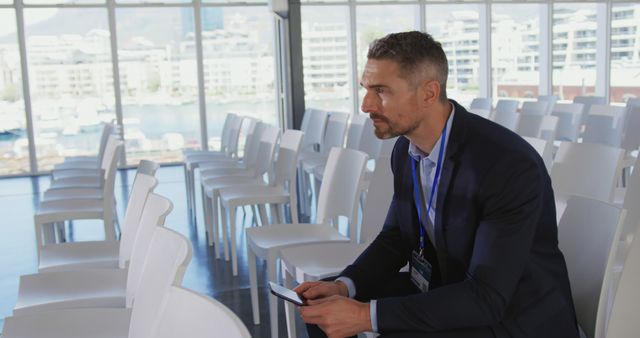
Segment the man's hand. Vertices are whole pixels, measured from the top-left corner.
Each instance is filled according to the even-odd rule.
[[[339,281],[333,282],[317,281],[315,282],[305,282],[298,286],[294,291],[300,295],[305,299],[310,300],[318,299],[328,297],[335,295],[340,295],[348,298],[348,290],[345,284]]]
[[[328,338],[339,338],[352,336],[360,332],[371,331],[371,324],[369,303],[362,303],[349,298],[338,295],[331,296],[307,301],[308,306],[299,307],[300,313],[305,323],[317,325],[327,334]]]

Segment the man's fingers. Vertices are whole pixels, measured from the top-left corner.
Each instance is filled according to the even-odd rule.
[[[337,295],[333,295],[331,296],[322,298],[312,299],[308,300],[307,303],[309,305],[317,305],[322,304],[328,302],[336,301],[336,300],[344,297]]]
[[[316,286],[322,282],[315,281],[313,282],[305,282],[296,287],[294,290],[296,293],[301,294],[305,292],[307,290]]]

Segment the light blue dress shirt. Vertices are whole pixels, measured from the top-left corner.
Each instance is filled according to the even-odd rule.
[[[447,133],[443,141],[442,134],[435,144],[431,153],[427,154],[422,151],[414,144],[410,143],[408,151],[410,156],[415,160],[419,161],[420,165],[420,175],[423,194],[427,204],[431,191],[435,173],[435,169],[440,152],[440,142],[446,142],[444,147],[445,153],[447,147],[453,119],[454,119],[455,109],[451,103],[452,110],[446,124]],[[435,248],[435,242],[433,239],[436,209],[437,193],[437,185],[434,193],[432,205],[429,214],[429,221],[427,232],[428,237]],[[377,313],[377,300],[370,300],[370,313],[372,332],[378,332]],[[335,280],[344,283],[348,290],[348,296],[353,299],[356,294],[355,284],[350,278],[342,276]],[[445,154],[442,154],[444,160]]]

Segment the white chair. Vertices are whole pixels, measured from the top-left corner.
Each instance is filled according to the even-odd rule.
[[[524,136],[544,139],[553,141],[555,136],[558,120],[557,116],[537,115],[523,115],[519,119],[518,125],[516,131],[520,136]]]
[[[564,210],[568,196],[573,195],[586,197],[607,202],[613,202],[616,183],[618,178],[624,153],[622,149],[597,144],[562,142],[556,154],[550,174],[556,200],[556,210],[559,218]]]
[[[83,308],[46,311],[30,314],[12,316],[5,319],[2,338],[11,338],[42,337],[55,338],[120,337],[152,337],[151,333],[161,316],[162,305],[171,285],[180,283],[181,271],[191,259],[191,248],[189,240],[182,235],[166,228],[156,227],[149,253],[158,260],[164,262],[163,267],[155,267],[154,271],[148,271],[151,278],[140,282],[145,284],[137,290],[133,304],[131,308]],[[174,267],[169,270],[168,265]]]
[[[352,149],[358,149],[362,136],[363,129],[365,124],[368,117],[363,114],[358,114],[352,116],[349,122],[348,127],[345,145],[345,148]]]
[[[279,129],[270,125],[262,134],[262,140],[258,147],[256,163],[253,169],[245,171],[217,170],[217,177],[210,173],[207,179],[201,182],[203,194],[203,206],[205,225],[209,234],[209,245],[217,244],[218,246],[215,251],[216,258],[219,258],[219,250],[221,244],[224,249],[225,260],[229,260],[228,245],[226,236],[219,237],[219,228],[218,224],[219,214],[219,193],[221,189],[237,186],[246,185],[268,185],[264,181],[264,177],[271,168],[277,146],[277,142],[280,135]]]
[[[549,103],[544,101],[538,101],[530,102],[532,101],[523,102],[523,103],[521,111],[521,114],[526,115],[547,115]]]
[[[501,110],[501,111],[496,110],[492,118],[492,121],[503,126],[504,127],[513,131],[516,131],[517,125],[518,127],[519,119],[523,116],[520,113]]]
[[[325,111],[318,110],[314,110],[306,114],[303,122],[308,121],[303,129],[304,136],[300,150],[299,158],[310,156],[316,156],[324,139],[329,114]],[[298,187],[298,196],[300,196],[300,212],[303,214],[310,214],[310,206],[307,205],[307,200],[302,198],[302,196],[307,196],[310,189],[309,183],[304,174],[302,166],[298,166],[298,178],[299,182]]]
[[[219,151],[187,153],[184,159],[185,180],[187,196],[187,204],[189,212],[195,215],[195,180],[194,182],[195,169],[199,166],[200,162],[226,158],[233,159],[237,157],[240,133],[243,122],[243,118],[234,114],[228,114],[222,131],[221,148]]]
[[[491,111],[492,107],[492,102],[490,98],[479,97],[473,99],[469,107],[470,110],[482,110]]]
[[[553,164],[553,142],[549,140],[538,138],[523,136],[523,140],[524,139],[536,150],[543,160],[548,171],[550,171]]]
[[[167,198],[151,193],[142,215],[139,233],[132,247],[131,260],[128,269],[124,267],[124,263],[114,268],[89,268],[77,270],[44,272],[21,276],[17,303],[14,309],[14,315],[58,309],[89,307],[130,307],[134,297],[139,287],[145,287],[160,273],[169,273],[162,269],[173,269],[175,275],[177,268],[180,280],[189,261],[183,262],[185,267],[170,265],[168,261],[158,260],[166,256],[156,254],[161,247],[152,252],[155,231],[163,224],[166,216],[172,208],[172,204]]]
[[[53,244],[47,244],[40,248],[39,263],[39,272],[85,269],[90,268],[113,268],[117,267],[124,268],[124,263],[129,260],[133,244],[138,231],[142,214],[149,195],[157,185],[157,181],[154,177],[142,172],[143,167],[136,175],[131,191],[123,223],[122,235],[119,242],[111,241],[88,241]]]
[[[638,319],[638,313],[640,313],[640,293],[638,293],[638,285],[640,285],[640,240],[635,240],[631,243],[617,287],[610,314],[609,320],[607,323],[606,337],[621,338],[633,338],[637,337],[640,330],[640,322]],[[638,219],[635,219],[635,225],[636,229],[635,238],[640,238],[640,226],[638,226]]]
[[[550,115],[553,110],[554,106],[558,100],[558,96],[554,95],[539,95],[537,101],[540,102],[546,102],[547,104],[547,110],[546,115]]]
[[[583,197],[573,197],[568,200],[566,209],[558,225],[558,238],[559,246],[564,255],[566,261],[574,304],[579,325],[587,337],[602,338],[606,315],[606,297],[602,296],[609,285],[610,280],[609,276],[617,243],[617,236],[625,218],[626,212],[610,204]]]
[[[584,108],[584,105],[580,103],[565,104],[559,103],[554,105],[551,115],[558,117],[558,123],[555,140],[577,142],[579,136],[582,120],[582,116]]]
[[[162,306],[162,310],[150,337],[159,338],[175,338],[179,337],[198,338],[207,338],[220,335],[229,338],[251,338],[250,334],[246,327],[234,312],[218,301],[187,289],[176,286],[171,286]]]
[[[279,256],[280,250],[291,247],[315,243],[346,242],[356,240],[356,223],[360,182],[368,156],[361,152],[349,149],[332,148],[329,154],[323,182],[319,193],[317,216],[318,224],[280,224],[246,229],[246,240],[251,289],[251,295],[254,323],[259,324],[256,265],[256,258],[265,259],[267,268],[267,281],[276,282],[276,260]],[[277,306],[277,300],[274,296],[269,298],[269,311],[272,337],[278,337]],[[347,217],[349,226],[349,237],[343,235],[337,230],[339,216]]]
[[[38,254],[44,243],[42,242],[51,243],[55,240],[52,227],[44,228],[46,224],[53,224],[63,222],[67,220],[90,219],[99,219],[103,220],[105,236],[105,240],[116,240],[115,224],[117,220],[115,216],[114,187],[117,164],[117,160],[123,150],[123,142],[119,140],[110,160],[109,166],[105,173],[106,176],[102,184],[103,194],[102,199],[66,199],[45,201],[41,202],[34,216],[35,231]],[[73,181],[78,183],[82,180],[66,179],[60,181]]]
[[[287,130],[282,136],[276,160],[273,180],[266,186],[262,184],[244,185],[219,189],[219,198],[221,210],[224,243],[228,243],[228,228],[230,232],[231,252],[233,276],[237,275],[236,218],[236,208],[247,205],[272,205],[272,216],[276,219],[283,219],[284,214],[279,217],[273,216],[279,214],[281,209],[274,206],[289,204],[292,223],[298,223],[296,187],[296,164],[303,135],[301,131]],[[225,249],[225,254],[229,250]]]
[[[387,214],[393,193],[393,176],[390,166],[390,152],[382,155],[376,159],[376,166],[371,179],[364,204],[362,221],[357,232],[359,239],[356,243],[336,243],[314,244],[282,249],[280,254],[280,258],[282,262],[285,285],[290,288],[294,287],[293,279],[298,283],[306,281],[315,281],[337,275],[348,265],[354,261],[377,235],[381,229]],[[286,303],[286,316],[290,338],[295,337],[295,326],[293,306]]]
[[[579,103],[583,104],[583,111],[581,115],[582,119],[581,121],[581,125],[585,125],[587,117],[592,105],[596,104],[599,105],[605,105],[607,102],[606,98],[601,96],[575,96],[572,103]]]
[[[108,139],[110,135],[116,132],[115,127],[112,123],[103,123],[103,129],[101,134],[98,152],[96,156],[83,156],[65,157],[64,162],[54,165],[53,171],[64,169],[91,168],[99,168]]]
[[[502,112],[513,113],[517,112],[519,104],[518,100],[499,99],[496,104],[495,112]]]
[[[617,107],[606,105],[601,105],[593,104],[590,109],[589,114],[586,120],[586,127],[583,134],[583,142],[597,143],[617,147],[621,146],[622,133],[625,109],[624,107]]]

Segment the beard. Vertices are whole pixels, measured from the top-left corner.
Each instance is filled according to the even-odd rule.
[[[377,120],[380,122],[376,123],[374,121],[374,133],[378,139],[388,139],[396,137],[402,135],[406,135],[411,132],[415,130],[418,126],[417,121],[407,126],[401,126],[395,123],[392,123],[387,117],[378,114],[370,113],[369,117],[373,120]]]

